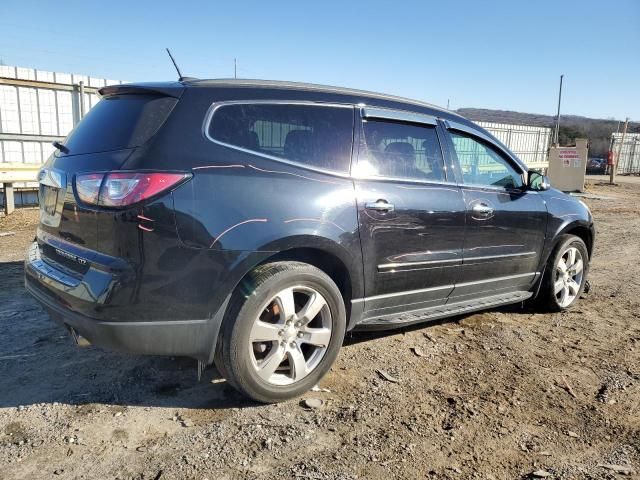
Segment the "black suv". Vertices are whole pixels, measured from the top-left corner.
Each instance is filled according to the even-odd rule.
[[[417,101],[356,90],[283,82],[189,79],[178,82],[120,85],[101,89],[102,98],[51,157],[40,172],[40,225],[25,264],[27,289],[47,308],[53,318],[65,325],[77,341],[134,353],[189,356],[198,360],[200,369],[213,362],[231,385],[258,401],[271,402],[291,398],[314,386],[333,364],[346,332],[353,329],[387,329],[522,301],[535,296],[548,308],[559,310],[572,306],[584,289],[594,238],[593,219],[585,204],[549,187],[546,177],[531,171],[491,134],[456,114]]]

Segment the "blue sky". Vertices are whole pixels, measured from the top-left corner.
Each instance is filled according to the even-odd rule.
[[[234,58],[238,59],[238,77],[293,80],[360,88],[402,95],[445,106],[450,98],[451,108],[470,107],[504,109],[535,113],[555,114],[559,74],[564,73],[563,113],[591,116],[640,119],[640,0],[439,1],[405,2],[307,1],[155,2],[110,0],[101,2],[2,0],[0,4],[0,58],[5,64],[134,81],[175,79],[176,75],[163,47],[170,46],[184,74],[205,78],[232,77]]]

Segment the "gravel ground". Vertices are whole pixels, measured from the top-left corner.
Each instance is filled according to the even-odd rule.
[[[367,479],[411,478],[492,479],[540,478],[595,479],[634,478],[640,468],[640,183],[621,183],[617,186],[590,185],[589,192],[607,199],[586,198],[596,218],[599,233],[590,276],[592,291],[570,312],[544,315],[518,305],[390,333],[355,334],[348,337],[336,364],[316,390],[297,400],[270,406],[252,404],[231,390],[211,367],[198,384],[195,361],[189,359],[127,356],[93,348],[77,349],[62,328],[54,324],[22,288],[22,252],[33,237],[38,211],[26,208],[0,220],[0,464],[0,478],[170,479],[191,478],[216,480],[248,478]],[[322,399],[321,408],[307,408],[304,399]]]

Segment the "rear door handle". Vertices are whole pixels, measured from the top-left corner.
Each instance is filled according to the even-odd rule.
[[[369,202],[365,204],[365,208],[369,210],[374,210],[380,212],[389,212],[394,210],[394,205],[389,203],[383,199],[379,199],[374,202]]]

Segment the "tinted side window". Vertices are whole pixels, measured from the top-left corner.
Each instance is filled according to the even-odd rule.
[[[455,132],[450,132],[454,147],[461,169],[464,183],[469,185],[490,186],[499,186],[507,188],[522,188],[523,182],[521,175],[513,168],[508,160],[492,147],[470,136]]]
[[[443,166],[443,158],[435,127],[385,121],[371,120],[364,120],[363,125],[367,157],[359,159],[358,172],[367,175],[392,177],[428,181],[445,181],[445,176]]]
[[[214,140],[245,149],[321,168],[344,172],[349,170],[353,131],[353,108],[348,108],[313,105],[279,104],[230,104],[221,106],[215,111],[209,129],[209,134]]]

